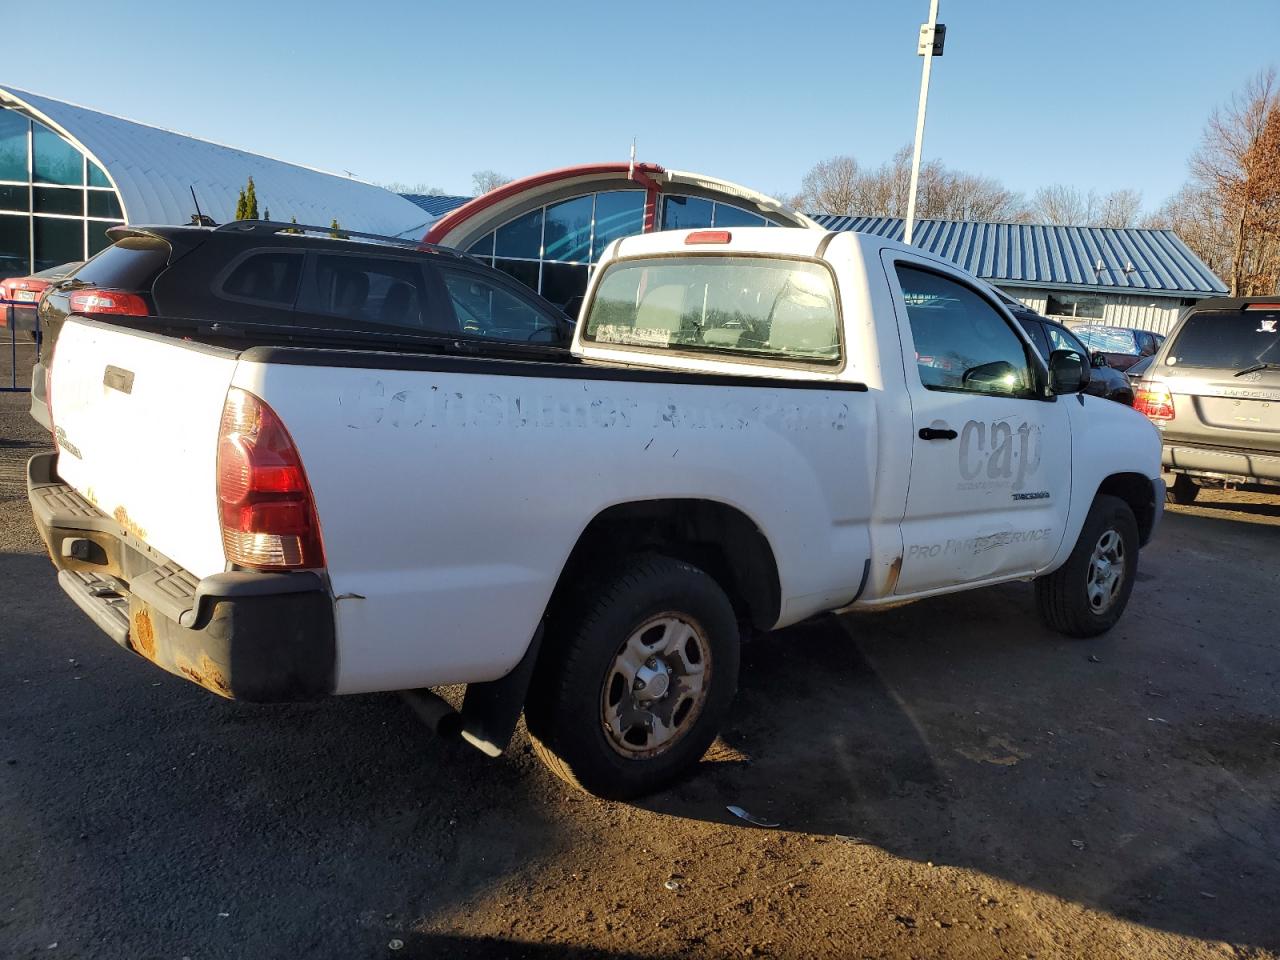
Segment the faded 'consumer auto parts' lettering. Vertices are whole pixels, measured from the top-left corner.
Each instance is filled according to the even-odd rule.
[[[380,380],[360,384],[338,397],[346,427],[364,430],[386,425],[396,429],[431,428],[472,428],[689,429],[742,430],[756,425],[785,431],[846,430],[850,413],[847,403],[810,396],[803,402],[789,402],[768,396],[716,397],[705,402],[691,402],[686,398],[640,399],[587,393],[562,395],[451,390],[436,383],[428,387],[391,390]]]

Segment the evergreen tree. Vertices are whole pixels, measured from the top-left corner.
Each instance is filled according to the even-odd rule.
[[[269,207],[264,209],[263,219],[269,221],[271,220],[270,212]]]
[[[259,213],[254,182],[251,176],[248,179],[245,192],[246,206],[246,215],[245,219],[255,220],[259,219]]]
[[[330,237],[336,239],[347,239],[341,231],[340,225],[336,218],[333,218],[331,222],[330,231]]]
[[[234,219],[237,221],[247,219],[247,207],[245,190],[242,187],[239,192]]]

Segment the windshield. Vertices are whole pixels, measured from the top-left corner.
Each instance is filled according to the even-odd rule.
[[[616,262],[607,268],[591,303],[583,336],[588,341],[629,346],[833,364],[840,360],[839,321],[833,278],[828,268],[816,262],[759,257],[702,256],[649,258]]]
[[[1237,371],[1263,363],[1280,363],[1280,331],[1280,311],[1245,311],[1239,312],[1202,312],[1189,316],[1168,352],[1164,362],[1168,365],[1217,368]]]
[[[1136,355],[1141,352],[1136,342],[1134,332],[1128,329],[1100,326],[1082,326],[1074,328],[1074,332],[1090,350],[1099,352]]]

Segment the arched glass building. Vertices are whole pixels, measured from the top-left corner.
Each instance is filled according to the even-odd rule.
[[[100,165],[50,127],[13,109],[0,108],[0,277],[21,275],[89,257],[110,243],[104,230],[125,220],[118,193]]]
[[[772,199],[734,184],[699,175],[667,170],[655,164],[611,163],[566,168],[520,179],[456,207],[431,226],[425,240],[463,249],[519,279],[561,307],[584,293],[590,269],[613,239],[654,230],[720,226],[814,226],[811,220]]]
[[[107,244],[105,230],[113,224],[187,224],[197,209],[221,223],[233,219],[239,190],[253,177],[261,213],[269,209],[274,219],[326,226],[335,218],[346,229],[420,238],[431,218],[414,203],[372,184],[292,164],[12,88],[0,87],[0,277],[19,276],[93,255]]]

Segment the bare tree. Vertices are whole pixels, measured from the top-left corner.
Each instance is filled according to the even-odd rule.
[[[793,202],[798,200],[798,205],[813,212],[847,215],[860,214],[858,188],[860,173],[856,158],[844,155],[830,158],[814,165],[803,177],[800,192]]]
[[[897,151],[891,159],[877,168],[863,170],[852,156],[835,157],[814,166],[804,177],[800,194],[791,199],[793,205],[812,212],[849,215],[905,217],[910,184],[911,148],[908,144]],[[968,219],[999,220],[1018,219],[1022,212],[1022,197],[991,178],[951,170],[935,158],[921,165],[916,214],[921,219]]]
[[[1191,158],[1192,183],[1198,188],[1212,191],[1229,224],[1233,240],[1229,274],[1231,295],[1236,296],[1275,292],[1280,281],[1280,94],[1274,69],[1259,72],[1226,104],[1211,113],[1200,146]]]
[[[1097,213],[1092,225],[1115,228],[1134,227],[1138,221],[1142,205],[1142,196],[1140,192],[1130,189],[1120,189],[1104,195],[1099,202]]]
[[[1140,224],[1143,228],[1172,230],[1216,275],[1227,275],[1230,271],[1234,246],[1231,228],[1215,190],[1191,183],[1185,185],[1156,211],[1142,220]]]
[[[479,196],[510,182],[512,178],[502,175],[491,169],[486,169],[472,173],[473,189],[473,195]]]
[[[438,187],[422,182],[411,184],[398,181],[377,184],[385,189],[398,194],[406,194],[436,196],[445,196],[445,191]]]
[[[1123,189],[1100,195],[1094,190],[1083,192],[1072,186],[1056,184],[1038,189],[1032,198],[1030,214],[1036,222],[1058,225],[1111,227],[1116,228],[1132,226],[1137,222],[1142,202],[1141,193],[1130,189]]]

